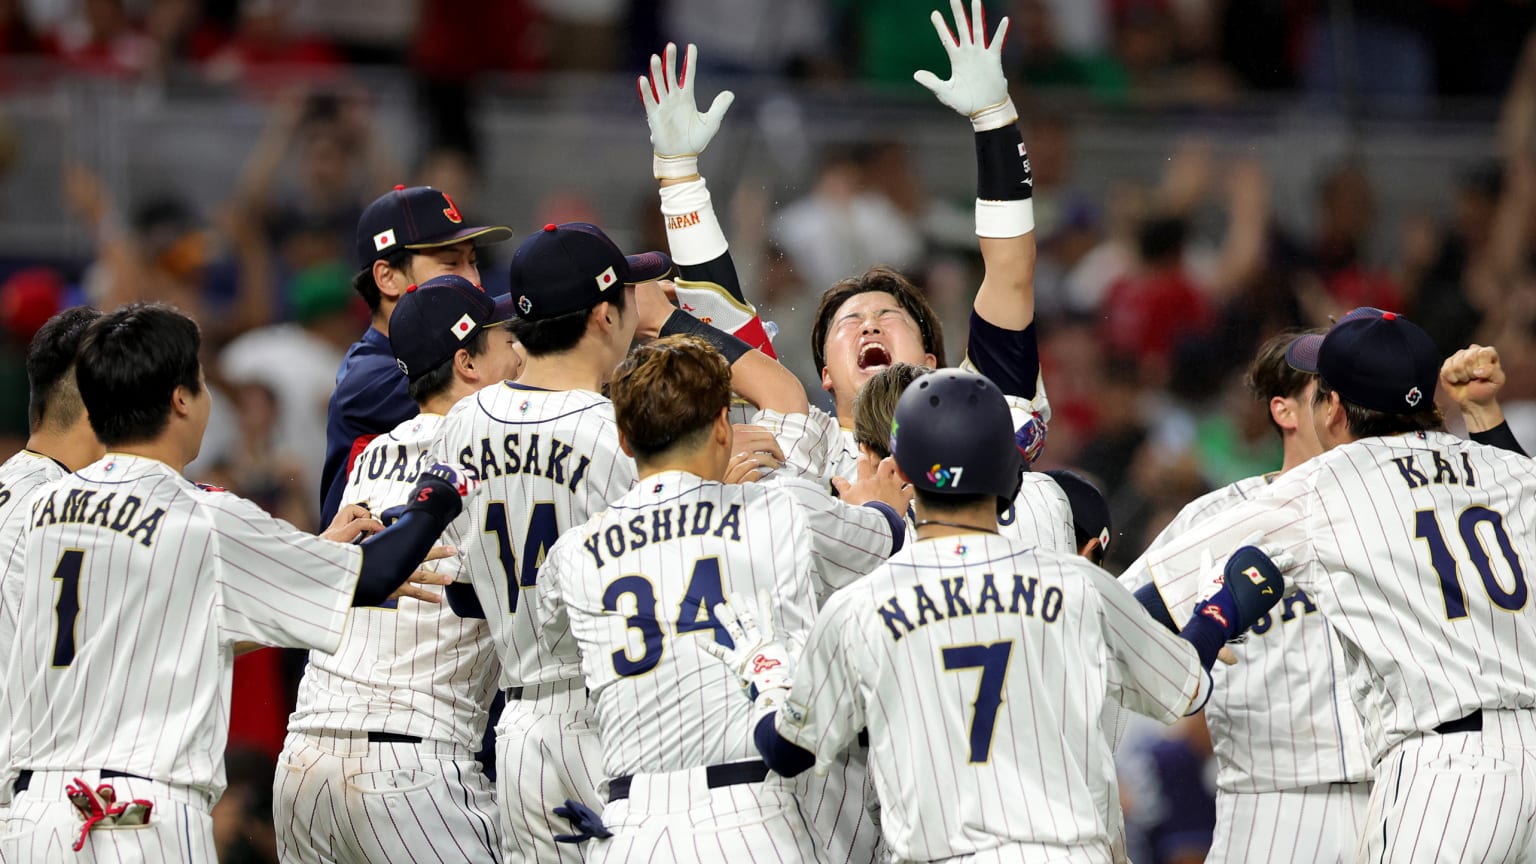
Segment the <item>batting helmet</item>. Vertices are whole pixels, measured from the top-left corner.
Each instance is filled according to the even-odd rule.
[[[1022,484],[1023,461],[1014,439],[1012,419],[1002,392],[984,376],[947,368],[921,377],[908,386],[897,403],[891,430],[891,452],[898,466],[918,490],[934,494],[997,495],[999,514],[1012,504]]]

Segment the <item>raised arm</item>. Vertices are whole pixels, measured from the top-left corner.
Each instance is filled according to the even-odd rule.
[[[694,97],[697,47],[689,44],[680,70],[677,64],[677,46],[669,42],[662,57],[652,54],[649,77],[639,77],[638,84],[653,143],[653,173],[660,185],[661,209],[665,222],[670,254],[680,270],[675,293],[682,309],[718,329],[734,335],[771,358],[777,357],[753,305],[746,300],[705,180],[699,173],[698,158],[718,131],[735,95],[730,91],[719,92],[707,112],[698,112]]]

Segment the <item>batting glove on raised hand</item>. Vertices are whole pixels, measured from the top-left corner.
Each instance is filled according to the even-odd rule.
[[[930,17],[951,62],[951,77],[941,81],[933,72],[921,70],[914,73],[914,80],[934,93],[942,103],[971,119],[975,131],[980,132],[1007,126],[1019,118],[1011,99],[1002,66],[1001,52],[1009,25],[1008,17],[1002,18],[990,45],[985,40],[985,18],[981,0],[972,0],[972,12],[968,21],[961,0],[950,0],[956,27],[954,34],[950,31],[941,12],[935,10]]]
[[[750,699],[761,709],[777,708],[788,695],[792,680],[792,665],[787,649],[775,639],[770,616],[766,617],[760,630],[754,614],[742,596],[733,594],[729,603],[717,604],[715,614],[732,641],[734,647],[726,647],[714,642],[702,642],[702,650],[726,663],[737,676]],[[767,613],[771,608],[767,594],[758,594],[758,610]]]
[[[698,174],[697,159],[718,131],[726,112],[734,100],[734,94],[728,90],[718,93],[707,112],[697,111],[694,93],[695,76],[689,77],[690,68],[696,71],[696,45],[687,45],[683,67],[678,71],[676,60],[677,46],[670,42],[664,50],[665,58],[651,55],[649,77],[638,77],[639,91],[646,113],[653,150],[653,173],[657,179],[680,179]]]

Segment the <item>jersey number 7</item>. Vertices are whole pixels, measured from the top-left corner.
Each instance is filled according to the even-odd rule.
[[[973,714],[969,734],[969,764],[983,764],[989,761],[997,715],[1003,701],[1002,695],[1013,645],[1012,639],[988,644],[973,644],[945,647],[940,650],[945,670],[953,672],[980,668],[981,673],[972,703]]]
[[[555,504],[550,501],[535,502],[531,509],[522,552],[522,563],[519,571],[517,555],[513,552],[506,503],[499,500],[487,503],[484,533],[495,534],[498,546],[498,557],[505,575],[509,601],[508,614],[515,614],[518,608],[521,590],[534,587],[537,582],[537,574],[548,550],[559,537],[559,529]]]

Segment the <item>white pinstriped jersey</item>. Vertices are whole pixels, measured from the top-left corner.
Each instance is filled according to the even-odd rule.
[[[52,770],[113,769],[168,783],[199,787],[217,797],[224,788],[223,759],[228,731],[234,642],[333,650],[340,642],[359,574],[361,549],[303,533],[235,494],[202,491],[169,466],[156,460],[110,453],[101,460],[38,491],[26,530],[26,580],[19,612],[20,626],[5,688],[15,696],[8,765],[17,769]]]
[[[16,632],[16,606],[19,602],[23,584],[24,545],[22,539],[32,493],[44,485],[57,480],[69,473],[65,467],[53,459],[24,449],[0,465],[0,645],[8,649]],[[0,711],[0,732],[9,713]],[[0,699],[5,694],[4,685],[0,682]]]
[[[1316,565],[1301,567],[1287,579],[1310,596],[1340,639],[1353,699],[1361,717],[1373,761],[1404,739],[1480,709],[1536,709],[1536,673],[1523,646],[1536,645],[1536,617],[1531,616],[1527,568],[1536,560],[1536,471],[1530,458],[1437,432],[1370,438],[1337,447],[1284,474],[1253,500],[1228,509],[1147,558],[1148,568],[1159,584],[1182,578],[1197,566],[1201,548],[1220,558],[1253,530],[1265,531],[1265,543]]]
[[[297,707],[288,724],[291,731],[355,730],[388,732],[456,743],[476,751],[480,745],[497,677],[497,663],[486,621],[455,616],[448,603],[432,604],[405,597],[384,607],[356,609],[340,647],[333,653],[311,652],[298,695]],[[443,422],[442,415],[421,414],[373,440],[355,461],[339,503],[365,505],[376,515],[388,508],[405,504],[421,469],[427,466],[427,449]]]
[[[1217,664],[1212,671],[1215,685],[1206,709],[1218,764],[1218,788],[1231,792],[1270,792],[1338,782],[1357,782],[1370,779],[1370,761],[1360,720],[1351,699],[1342,647],[1312,600],[1298,589],[1255,623],[1246,640],[1230,646],[1240,661],[1235,665]],[[1276,475],[1258,475],[1210,492],[1187,505],[1122,577],[1122,583],[1142,583],[1148,577],[1144,560],[1228,509],[1261,494]],[[1157,587],[1175,622],[1182,624],[1211,586],[1193,570],[1157,582]]]
[[[1073,554],[1078,552],[1070,504],[1065,492],[1057,482],[1047,475],[1027,471],[1023,474],[1021,487],[1012,506],[998,519],[999,533],[1026,546],[1038,546],[1050,551]]]
[[[24,554],[23,533],[29,512],[32,494],[48,483],[59,479],[69,473],[65,467],[51,458],[24,449],[0,465],[0,647],[4,648],[8,659],[14,655],[11,646],[17,630],[16,610],[19,606],[24,583]],[[0,751],[2,751],[11,712],[6,696],[4,672],[0,667]],[[11,779],[0,763],[0,802],[10,798]]]
[[[759,591],[772,597],[774,631],[797,654],[816,611],[812,571],[821,557],[844,554],[834,539],[818,539],[812,514],[787,490],[759,484],[723,485],[681,471],[667,471],[646,477],[602,513],[564,535],[551,552],[541,578],[540,609],[546,640],[576,642],[599,724],[607,776],[664,772],[758,758],[752,735],[752,707],[729,668],[698,648],[702,639],[731,644],[713,609],[734,593],[756,600]]]
[[[595,391],[547,391],[503,381],[462,399],[448,414],[431,449],[435,459],[458,465],[484,482],[447,534],[459,549],[460,577],[471,582],[487,618],[502,668],[500,687],[508,688],[575,679],[582,674],[573,648],[555,654],[541,643],[535,606],[538,573],[547,553],[561,534],[591,517],[633,487],[636,474],[633,460],[621,451],[611,402]]]
[[[776,721],[780,734],[827,762],[869,727],[872,770],[881,805],[882,832],[898,860],[930,860],[974,853],[1008,843],[1107,844],[1111,841],[1093,790],[1112,778],[1112,757],[1099,725],[1102,706],[1111,697],[1167,723],[1187,712],[1205,677],[1193,647],[1162,628],[1107,574],[1079,557],[1028,549],[1000,536],[966,534],[916,542],[856,584],[837,592],[822,610],[799,661],[790,698]],[[1118,669],[1121,692],[1110,694],[1109,669]]]

